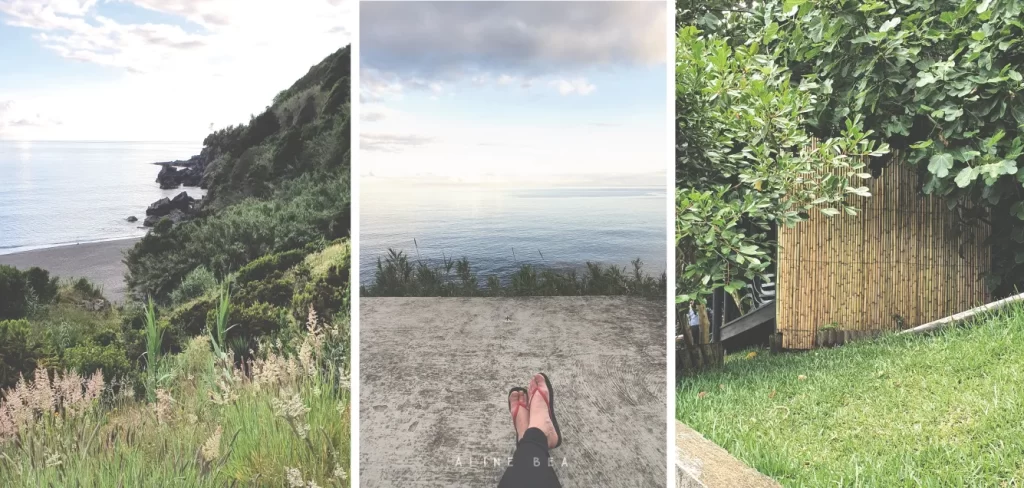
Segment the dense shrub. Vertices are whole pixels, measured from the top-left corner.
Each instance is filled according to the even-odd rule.
[[[166,229],[156,228],[127,253],[128,285],[163,301],[188,273],[199,266],[205,266],[218,276],[223,277],[266,254],[301,248],[309,243],[348,236],[349,227],[348,180],[340,175],[320,181],[323,177],[304,177],[284,185],[273,199],[265,201],[249,199],[221,210],[205,219],[191,221]]]
[[[81,278],[72,282],[72,289],[85,298],[94,299],[102,298],[102,290],[97,286],[85,278]]]
[[[240,353],[246,349],[258,349],[257,343],[259,338],[274,335],[291,322],[289,311],[284,308],[265,303],[259,302],[251,305],[233,305],[228,318],[228,323],[232,328],[227,335],[229,342],[244,344],[238,348]],[[216,322],[216,310],[210,310],[207,321],[212,324]]]
[[[302,261],[308,253],[303,249],[297,249],[279,253],[271,254],[261,257],[253,261],[239,269],[235,278],[237,283],[247,283],[251,281],[263,280],[272,274],[278,272],[282,272],[293,267]]]
[[[299,315],[311,307],[321,316],[332,319],[342,313],[347,312],[349,305],[349,293],[350,275],[348,266],[331,266],[324,275],[316,277],[306,283],[303,288],[294,295],[292,307]]]
[[[70,371],[76,371],[83,375],[90,375],[98,370],[102,370],[104,377],[108,382],[116,378],[120,379],[133,376],[135,372],[126,356],[126,352],[123,345],[118,343],[104,344],[85,344],[69,348],[64,352],[62,364],[64,369]]]
[[[34,291],[39,303],[43,304],[50,303],[55,299],[58,293],[58,278],[54,277],[51,278],[50,273],[46,270],[36,267],[32,267],[23,273],[28,284]]]
[[[275,272],[273,276],[261,281],[252,281],[239,286],[232,292],[233,302],[246,305],[261,302],[284,307],[290,306],[295,287],[294,279],[283,277],[282,272]]]
[[[17,319],[25,317],[29,306],[29,285],[24,276],[20,271],[15,268],[8,266],[0,265],[0,320],[11,319]]]
[[[215,275],[204,266],[199,266],[188,273],[182,281],[180,286],[172,292],[170,297],[172,305],[180,305],[195,299],[206,295],[216,289],[218,284]]]
[[[167,320],[175,330],[179,330],[187,336],[192,336],[203,334],[211,322],[209,320],[210,314],[216,307],[216,300],[211,296],[204,296],[183,304],[175,308],[166,316]]]
[[[41,350],[38,344],[31,336],[31,324],[24,320],[6,320],[0,322],[0,389],[5,389],[14,386],[21,375],[30,375],[36,368],[41,354]]]

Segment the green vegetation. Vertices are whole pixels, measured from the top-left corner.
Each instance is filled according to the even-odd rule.
[[[403,297],[504,296],[572,296],[595,295],[627,295],[660,298],[665,297],[667,280],[664,272],[658,280],[642,272],[643,263],[638,258],[632,262],[633,268],[630,273],[624,268],[587,263],[584,272],[539,269],[525,263],[512,275],[508,284],[502,284],[497,276],[489,276],[484,287],[480,283],[467,258],[456,260],[446,257],[442,264],[433,267],[420,261],[413,264],[403,252],[390,249],[387,257],[378,260],[374,281],[368,286],[361,287],[361,296],[374,297]]]
[[[248,124],[216,131],[204,140],[205,183],[210,189],[195,218],[178,224],[164,219],[126,255],[130,302],[114,308],[102,298],[103,291],[84,279],[59,283],[41,269],[22,271],[0,266],[0,460],[0,477],[7,486],[349,486],[349,200],[349,49],[345,47],[321,62]]]
[[[854,119],[875,132],[868,139],[890,144],[899,159],[884,155],[870,161],[875,172],[892,163],[912,165],[922,177],[922,194],[941,196],[964,223],[960,231],[969,233],[977,222],[987,222],[1000,231],[992,234],[993,262],[990,284],[997,295],[1004,295],[1024,286],[1024,173],[1018,170],[1024,156],[1024,74],[1024,21],[1024,4],[1018,0],[832,0],[813,2],[802,0],[771,0],[746,3],[719,0],[707,2],[679,1],[677,19],[682,27],[698,27],[706,37],[722,40],[735,50],[756,50],[765,61],[785,68],[793,85],[804,85],[812,99],[800,125],[821,139],[836,137]]]
[[[867,188],[856,184],[859,179],[868,178],[862,158],[882,155],[887,149],[870,141],[871,131],[863,130],[860,118],[847,119],[843,132],[814,144],[806,126],[808,113],[813,109],[815,84],[807,81],[791,81],[791,73],[754,44],[733,47],[722,37],[705,35],[692,26],[679,30],[677,41],[677,176],[678,180],[676,229],[679,301],[699,300],[721,286],[733,294],[767,270],[773,259],[775,245],[771,231],[779,225],[793,226],[806,219],[812,210],[828,215],[855,214],[857,210],[845,200],[850,195],[870,196]]]
[[[1018,486],[1024,479],[1024,355],[1024,306],[1018,305],[979,319],[976,323],[927,336],[888,336],[876,341],[854,343],[838,348],[774,355],[745,352],[729,356],[722,370],[682,379],[677,388],[676,417],[758,470],[789,486]]]
[[[36,267],[31,268],[23,272],[10,266],[0,265],[0,298],[0,320],[24,318],[36,306],[51,303],[57,298],[58,288],[58,278],[51,278],[47,271]]]
[[[328,57],[290,88],[278,95],[273,105],[247,125],[227,128],[211,134],[204,142],[204,156],[211,159],[203,180],[209,187],[198,218],[176,225],[166,221],[160,223],[127,254],[128,284],[139,293],[152,295],[159,304],[171,302],[171,294],[189,274],[201,266],[221,280],[267,254],[302,250],[348,236],[350,231],[349,86],[350,54],[347,46]]]

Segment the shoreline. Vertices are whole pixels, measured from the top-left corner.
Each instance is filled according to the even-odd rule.
[[[7,256],[29,252],[41,251],[64,247],[82,245],[112,242],[126,240],[139,240],[145,235],[137,236],[123,236],[65,242],[34,245],[30,245],[9,247],[0,247],[0,258]]]
[[[127,270],[123,262],[123,253],[135,245],[142,237],[131,237],[79,243],[72,243],[36,249],[20,251],[0,255],[0,265],[7,265],[22,269],[37,267],[47,270],[51,275],[62,279],[79,278],[86,278],[100,287],[105,298],[113,303],[123,303],[127,290],[124,280],[124,276]]]

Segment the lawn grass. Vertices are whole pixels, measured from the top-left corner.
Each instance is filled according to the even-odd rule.
[[[856,486],[1009,487],[1024,485],[1024,306],[1012,306],[968,325],[926,336],[894,335],[833,349],[771,355],[764,351],[731,354],[723,369],[679,380],[675,416],[759,471],[790,487]]]

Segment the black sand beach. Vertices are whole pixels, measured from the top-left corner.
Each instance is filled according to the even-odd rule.
[[[23,269],[35,266],[48,270],[52,275],[64,278],[86,278],[100,286],[105,297],[112,302],[119,303],[123,302],[126,290],[124,279],[126,268],[122,261],[124,252],[135,244],[140,239],[130,238],[110,241],[78,244],[0,255],[0,265],[8,265]]]

